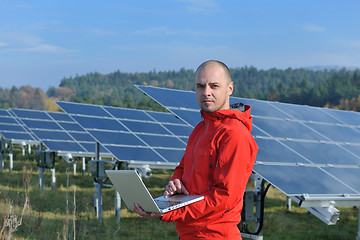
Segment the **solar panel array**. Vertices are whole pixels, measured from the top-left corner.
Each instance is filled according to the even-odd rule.
[[[169,166],[174,167],[179,163],[186,147],[187,139],[192,129],[192,127],[175,117],[173,114],[150,111],[121,108],[84,104],[65,102],[57,102],[60,108],[64,110],[73,119],[77,122],[106,149],[111,153],[119,160],[131,163],[152,165],[152,167],[161,166]]]
[[[20,109],[10,109],[11,114],[17,119],[26,130],[40,142],[46,146],[48,150],[56,152],[60,155],[69,154],[73,156],[95,156],[95,146],[96,140],[89,134],[76,122],[65,113]],[[102,149],[105,156],[112,156],[104,149]]]
[[[252,133],[259,147],[259,151],[256,160],[254,171],[288,196],[315,195],[329,196],[360,197],[360,113],[274,102],[231,97],[230,102],[231,104],[240,102],[252,106],[253,126]],[[201,120],[195,94],[194,92],[160,88],[148,86],[136,86],[141,90],[179,117],[194,127]]]
[[[167,113],[63,102],[56,102],[68,114],[20,109],[0,110],[0,133],[3,138],[12,140],[16,142],[42,142],[49,150],[64,153],[68,152],[82,156],[90,153],[93,157],[96,140],[102,144],[101,153],[115,156],[118,160],[143,164],[177,166],[184,152],[188,137],[192,129],[201,120],[194,92],[167,89],[144,86],[136,86],[141,90],[153,98],[177,116]],[[360,195],[359,177],[360,173],[360,113],[282,103],[231,97],[231,103],[241,102],[252,106],[253,126],[252,133],[260,147],[254,168],[255,172],[289,196],[296,196],[307,194],[354,196]]]
[[[14,143],[21,144],[33,143],[36,144],[37,142],[36,138],[30,133],[26,130],[24,126],[15,118],[13,117],[9,111],[4,109],[0,109],[0,136],[5,139],[10,140]]]

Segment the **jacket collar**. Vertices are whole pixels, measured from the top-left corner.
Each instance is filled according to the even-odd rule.
[[[243,112],[239,110],[235,109],[225,109],[216,111],[211,113],[207,113],[202,110],[200,111],[201,115],[204,120],[207,119],[211,121],[219,121],[226,118],[233,118],[238,120],[242,122],[247,128],[250,132],[252,129],[252,116],[250,115],[251,109],[250,105],[245,105],[245,111]]]

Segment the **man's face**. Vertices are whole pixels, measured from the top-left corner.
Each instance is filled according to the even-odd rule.
[[[229,109],[229,97],[232,93],[233,89],[233,83],[226,80],[225,74],[223,68],[217,65],[211,65],[207,66],[197,73],[195,83],[196,95],[198,103],[202,110],[209,113],[219,110],[224,109]]]

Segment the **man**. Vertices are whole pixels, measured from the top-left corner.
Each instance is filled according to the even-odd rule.
[[[195,83],[197,100],[200,107],[203,121],[198,124],[190,135],[184,156],[167,186],[164,195],[168,196],[178,193],[200,195],[204,195],[204,200],[192,204],[164,214],[157,214],[144,212],[139,205],[135,204],[133,210],[142,216],[155,218],[159,218],[163,221],[174,222],[181,240],[194,239],[241,239],[241,235],[237,225],[240,221],[244,192],[253,167],[258,147],[250,133],[252,126],[252,118],[250,114],[250,106],[245,106],[245,112],[230,108],[229,99],[233,91],[233,85],[228,67],[224,63],[214,60],[202,63],[197,70]]]

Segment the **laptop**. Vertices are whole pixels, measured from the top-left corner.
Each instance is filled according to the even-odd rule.
[[[163,196],[153,199],[153,198],[146,187],[141,178],[135,170],[105,170],[106,174],[110,179],[121,198],[124,201],[126,206],[131,210],[133,209],[134,203],[138,203],[142,207],[144,211],[154,213],[165,213],[184,206],[198,201],[204,199],[204,196],[196,195],[191,195],[177,194],[170,196],[166,198]]]

